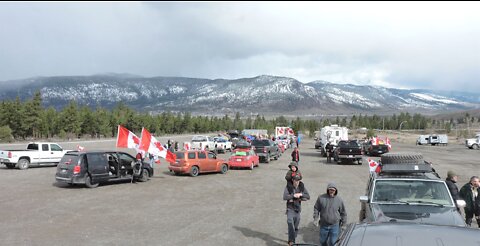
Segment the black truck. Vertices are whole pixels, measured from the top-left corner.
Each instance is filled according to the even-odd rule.
[[[363,149],[365,154],[369,156],[381,156],[381,155],[389,152],[389,148],[388,147],[383,140],[378,141],[378,143],[374,143],[374,140],[369,140],[363,144]]]
[[[334,161],[335,161],[340,164],[344,162],[351,161],[351,162],[356,161],[360,166],[362,163],[363,151],[361,146],[360,145],[357,140],[341,140],[343,141],[339,141],[337,146],[334,150],[333,155]]]
[[[252,146],[254,146],[255,149],[255,153],[259,156],[260,160],[269,163],[271,158],[275,158],[273,159],[276,160],[280,157],[281,153],[281,152],[278,147],[277,143],[269,139],[256,139],[251,142]]]
[[[56,182],[65,183],[72,185],[77,184],[84,184],[90,188],[94,188],[103,182],[119,180],[126,180],[146,182],[153,174],[153,168],[146,162],[136,159],[128,153],[113,151],[93,151],[89,152],[69,151],[62,158],[57,166],[57,171],[55,176]]]

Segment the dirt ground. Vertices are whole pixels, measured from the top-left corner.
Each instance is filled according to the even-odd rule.
[[[0,236],[2,245],[228,245],[287,245],[287,228],[284,202],[282,197],[286,182],[284,178],[290,158],[291,148],[279,160],[263,164],[253,170],[230,170],[225,174],[207,174],[196,177],[171,175],[164,161],[155,167],[155,175],[148,183],[117,182],[103,185],[97,188],[73,187],[55,183],[55,167],[41,167],[24,170],[0,168]],[[367,156],[363,165],[347,165],[327,164],[314,147],[314,139],[304,139],[300,145],[300,170],[304,176],[303,180],[312,200],[302,203],[302,218],[297,242],[318,243],[319,233],[312,223],[313,206],[317,196],[325,192],[327,183],[335,182],[346,205],[349,222],[357,222],[360,208],[359,196],[364,194],[368,173]],[[427,161],[431,161],[441,176],[445,177],[448,170],[455,170],[459,176],[458,186],[465,184],[472,175],[480,175],[480,151],[470,150],[459,142],[453,142],[447,146],[415,146],[415,137],[391,136],[393,152],[412,151],[422,153]],[[88,150],[101,149],[110,150],[115,149],[115,140],[61,143],[64,148],[73,149],[79,144]],[[0,149],[21,149],[24,145],[3,145]],[[188,141],[192,136],[179,136],[172,138],[180,142]],[[159,137],[163,144],[168,137]],[[227,159],[229,153],[219,155]]]

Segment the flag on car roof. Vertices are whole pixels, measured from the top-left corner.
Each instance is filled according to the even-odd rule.
[[[389,152],[392,148],[390,141],[390,140],[387,136],[386,140],[386,144],[388,147]]]
[[[131,148],[136,149],[138,150],[140,142],[140,139],[133,133],[126,128],[120,125],[118,125],[118,131],[117,138],[116,147],[123,148]]]
[[[86,149],[82,146],[78,145],[77,145],[77,151],[80,151],[78,152],[83,151]]]
[[[160,142],[153,136],[150,133],[147,129],[143,128],[142,127],[142,132],[140,145],[139,149],[154,155],[159,156],[165,158],[168,162],[172,163],[176,161],[176,155],[171,152],[162,146]]]

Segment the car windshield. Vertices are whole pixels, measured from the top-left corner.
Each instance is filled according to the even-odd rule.
[[[340,141],[338,144],[339,147],[359,147],[358,143],[355,141]]]
[[[453,206],[453,204],[446,185],[442,182],[426,180],[377,180],[373,193],[372,202],[383,203],[408,203],[406,204],[440,205]]]

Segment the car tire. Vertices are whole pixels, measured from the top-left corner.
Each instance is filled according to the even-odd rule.
[[[360,159],[358,160],[357,161],[358,165],[362,165],[363,163],[364,162]]]
[[[384,164],[401,164],[405,163],[412,164],[422,164],[424,163],[424,159],[422,154],[418,153],[386,153],[381,156],[381,163]]]
[[[17,165],[20,170],[24,170],[29,168],[29,164],[30,164],[29,160],[25,158],[23,158],[19,160],[17,164]]]
[[[190,171],[190,176],[194,177],[198,176],[199,172],[199,168],[197,166],[193,166]]]
[[[472,145],[472,149],[477,150],[479,149],[479,146],[477,144],[473,144],[475,145]]]
[[[227,173],[228,169],[228,165],[224,163],[225,164],[222,164],[220,169],[220,173],[223,174]]]
[[[145,182],[149,180],[149,173],[148,169],[143,169],[143,171],[139,179],[140,182]]]
[[[93,183],[90,175],[88,174],[86,174],[85,181],[85,183],[86,187],[91,188],[95,188],[99,186],[99,185],[98,181],[97,183]]]

